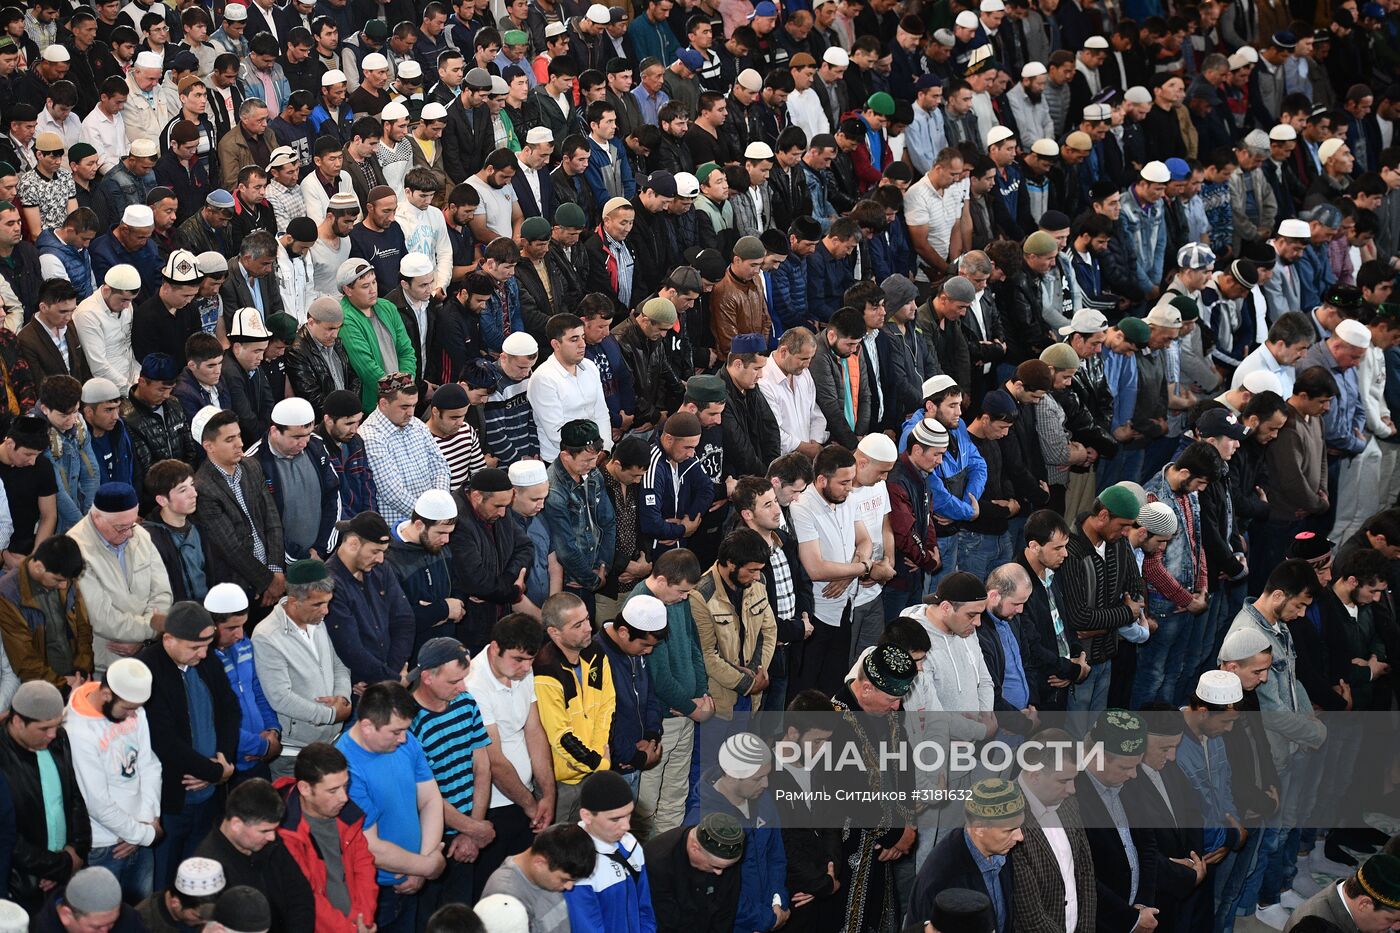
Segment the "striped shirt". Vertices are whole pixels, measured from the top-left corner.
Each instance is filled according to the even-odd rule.
[[[473,473],[485,469],[486,464],[477,433],[470,423],[464,421],[456,433],[448,437],[433,436],[439,450],[447,461],[450,473],[450,488],[455,490],[465,484]]]
[[[525,457],[537,456],[539,452],[538,435],[533,412],[528,399],[529,378],[515,382],[501,372],[499,388],[489,396],[484,407],[484,426],[486,446],[499,460],[498,466],[503,469]]]
[[[473,803],[474,787],[473,754],[478,749],[487,747],[490,743],[477,703],[470,693],[463,692],[450,702],[444,711],[436,712],[420,707],[410,728],[421,745],[445,801],[464,815],[470,815]]]

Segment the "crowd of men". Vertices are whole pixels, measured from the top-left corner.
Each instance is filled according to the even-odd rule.
[[[87,933],[698,933],[1118,933],[1400,930],[1397,754],[1364,713],[1391,714],[1400,699],[1400,560],[1400,303],[1400,1],[921,0],[308,0],[232,2],[27,0],[0,10],[0,929]],[[861,769],[866,809],[821,804],[828,777],[774,756],[773,743],[872,750],[902,739],[1026,748],[1014,769]],[[1080,742],[1103,753],[1069,765],[1043,749]]]

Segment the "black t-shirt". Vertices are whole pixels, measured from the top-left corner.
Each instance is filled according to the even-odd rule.
[[[57,489],[55,475],[51,464],[42,458],[29,467],[18,468],[0,463],[0,482],[4,488],[14,526],[8,550],[21,554],[28,554],[33,550],[37,523],[39,519],[39,498],[47,496],[55,496]]]

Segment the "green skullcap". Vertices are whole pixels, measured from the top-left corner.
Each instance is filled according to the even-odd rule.
[[[322,561],[314,559],[301,559],[293,563],[287,568],[285,576],[287,585],[301,585],[318,582],[327,579],[330,575],[327,567]]]
[[[1176,295],[1168,302],[1180,312],[1182,321],[1186,322],[1198,320],[1200,316],[1199,305],[1195,300],[1186,295]]]
[[[582,229],[587,226],[587,219],[581,207],[571,201],[560,205],[554,217],[554,223],[562,228],[573,229]]]
[[[1108,709],[1103,712],[1091,730],[1090,741],[1101,744],[1108,754],[1129,757],[1143,755],[1146,745],[1146,729],[1141,719],[1137,714],[1119,709]]]
[[[1026,806],[1025,798],[1018,784],[999,778],[989,778],[975,782],[971,789],[971,796],[964,805],[964,812],[968,819],[993,822],[1010,821],[1022,816]]]
[[[1026,238],[1023,245],[1023,253],[1027,255],[1042,256],[1055,255],[1059,250],[1058,243],[1055,238],[1045,231],[1036,231]]]
[[[879,91],[870,95],[866,103],[867,108],[883,116],[889,117],[895,113],[895,102],[891,95],[883,91]]]
[[[1102,491],[1097,497],[1098,501],[1116,518],[1136,520],[1139,515],[1141,507],[1137,497],[1129,490],[1116,486],[1110,486]]]
[[[551,239],[552,227],[549,222],[542,217],[535,216],[524,220],[520,229],[520,236],[527,241],[538,241]]]
[[[1150,337],[1150,330],[1144,319],[1133,317],[1125,317],[1117,325],[1125,337],[1140,349],[1145,348]]]

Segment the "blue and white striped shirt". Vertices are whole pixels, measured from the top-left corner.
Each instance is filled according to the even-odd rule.
[[[444,800],[464,815],[470,815],[473,806],[474,790],[473,755],[475,751],[490,744],[477,703],[470,693],[463,692],[450,702],[445,710],[436,712],[420,707],[410,727],[422,747]]]

